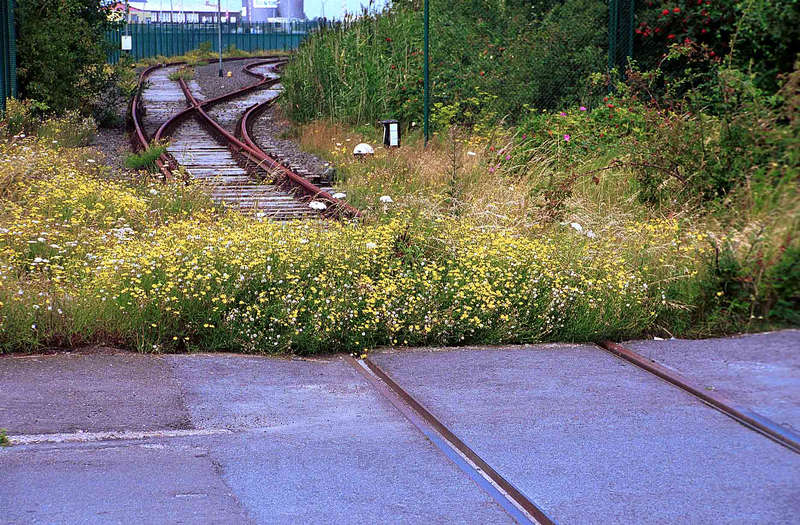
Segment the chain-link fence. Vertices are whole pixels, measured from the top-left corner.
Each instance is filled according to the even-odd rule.
[[[0,114],[5,110],[5,102],[8,97],[16,97],[17,93],[16,72],[16,46],[14,16],[14,0],[0,0],[0,77]]]

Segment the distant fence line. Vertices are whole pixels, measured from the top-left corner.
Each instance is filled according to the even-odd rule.
[[[131,35],[131,45],[130,56],[136,60],[158,56],[177,56],[198,48],[204,43],[209,43],[213,51],[218,51],[218,31],[216,23],[131,23],[125,27],[107,32],[106,38],[109,43],[108,63],[116,64],[124,52],[121,48],[123,35]],[[232,46],[245,51],[264,50],[287,50],[296,49],[307,36],[321,26],[316,22],[297,21],[278,24],[272,23],[222,23],[222,46],[224,51]]]

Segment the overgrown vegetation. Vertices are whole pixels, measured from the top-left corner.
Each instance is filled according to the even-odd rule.
[[[399,2],[378,17],[363,19],[311,39],[287,70],[286,114],[303,124],[298,133],[305,146],[338,163],[342,177],[340,185],[356,205],[374,209],[379,195],[391,194],[398,208],[428,217],[467,217],[493,228],[510,228],[534,239],[570,225],[597,238],[610,236],[618,242],[613,255],[624,256],[638,242],[623,235],[652,221],[672,219],[703,232],[708,251],[697,253],[695,270],[682,279],[665,279],[667,309],[647,329],[664,334],[707,335],[799,321],[800,283],[797,278],[800,219],[798,143],[799,74],[788,59],[797,49],[796,25],[763,26],[783,3],[725,2],[649,2],[640,7],[638,31],[640,61],[614,76],[604,70],[604,14],[594,3],[567,2],[531,8],[529,2],[506,2],[504,11],[479,0],[438,7],[434,33],[446,49],[432,49],[434,143],[427,152],[418,148],[421,87],[418,81],[421,16],[416,2]],[[370,122],[385,116],[400,116],[407,129],[407,152],[380,152],[371,162],[353,162],[347,145],[376,139]],[[298,103],[301,97],[314,101],[309,109]],[[655,265],[642,259],[643,271],[650,272]],[[668,264],[671,256],[665,253],[658,262]]]
[[[507,115],[515,116],[526,107],[555,108],[563,101],[574,101],[582,95],[584,77],[605,67],[605,54],[607,5],[600,0],[567,0],[544,12],[523,1],[492,2],[472,0],[461,2],[431,1],[431,41],[433,101],[447,105],[458,104],[460,115],[467,120],[484,120],[476,111],[488,94],[492,101],[490,111],[494,119]],[[397,1],[379,17],[367,17],[326,30],[321,35],[306,42],[286,70],[283,80],[287,92],[286,107],[291,118],[302,123],[325,116],[353,124],[370,123],[390,115],[408,124],[419,119],[422,112],[422,71],[423,49],[419,1]]]
[[[73,345],[100,341],[148,351],[227,350],[250,352],[362,352],[377,345],[580,341],[648,335],[699,336],[800,323],[800,175],[798,157],[799,71],[786,66],[779,45],[758,64],[743,49],[762,49],[775,39],[754,28],[748,45],[717,40],[745,32],[764,14],[736,2],[739,19],[713,19],[687,23],[687,39],[665,36],[660,49],[619,73],[604,70],[604,4],[590,0],[486,2],[475,0],[453,3],[434,0],[434,135],[429,148],[423,148],[417,121],[421,113],[421,20],[417,1],[399,1],[382,15],[321,33],[302,48],[285,76],[287,115],[296,119],[295,133],[304,146],[334,161],[342,178],[335,184],[366,216],[360,223],[273,223],[217,208],[199,186],[177,182],[162,184],[143,172],[114,182],[91,150],[64,147],[68,140],[45,137],[48,129],[79,129],[75,124],[44,126],[36,103],[12,101],[2,129],[6,139],[0,148],[0,351],[23,351],[47,345]],[[374,119],[399,115],[406,128],[403,147],[358,160],[350,154],[355,143],[377,139]],[[652,3],[639,9],[661,10],[659,36],[688,5]],[[131,161],[138,169],[157,156],[157,145]],[[703,41],[704,26],[736,28]],[[206,58],[201,49],[184,58],[191,68]]]
[[[146,350],[224,349],[257,352],[361,351],[378,344],[436,344],[590,339],[595,337],[633,335],[647,328],[668,306],[661,294],[663,279],[678,279],[697,271],[695,255],[708,252],[703,233],[672,219],[645,221],[624,234],[632,249],[628,255],[610,259],[602,255],[623,240],[609,236],[595,239],[568,226],[542,231],[536,236],[520,236],[516,228],[492,227],[468,217],[429,217],[385,202],[366,225],[256,222],[235,212],[218,212],[198,188],[180,183],[106,181],[103,167],[92,161],[91,152],[78,149],[53,150],[48,142],[28,139],[2,146],[0,240],[0,348],[6,351],[30,349],[47,344],[75,344],[101,340]],[[665,254],[671,254],[668,265],[656,261]],[[640,265],[643,259],[653,266],[645,272]]]
[[[69,109],[81,109],[90,104],[99,96],[107,84],[109,73],[106,63],[107,44],[105,40],[105,32],[116,25],[109,17],[111,3],[100,0],[60,0],[56,5],[50,0],[27,0],[17,3],[18,42],[19,82],[22,97],[39,101],[55,112],[60,112]]]

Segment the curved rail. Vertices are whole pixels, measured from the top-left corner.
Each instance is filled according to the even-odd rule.
[[[280,78],[271,78],[266,75],[252,71],[253,68],[267,64],[278,64],[285,63],[287,59],[270,57],[247,65],[242,69],[245,73],[260,79],[251,85],[202,102],[197,100],[183,79],[179,79],[178,83],[190,105],[164,122],[155,133],[153,140],[160,140],[168,136],[181,121],[193,114],[198,114],[215,133],[228,143],[230,149],[246,158],[260,168],[272,174],[278,175],[279,183],[299,191],[305,199],[323,201],[327,206],[321,215],[333,218],[357,218],[362,216],[360,211],[348,204],[336,198],[285,166],[259,148],[249,135],[249,129],[253,118],[265,110],[274,100],[255,105],[247,110],[237,127],[242,141],[223,127],[205,111],[209,106],[238,97],[250,91],[270,87],[280,82]],[[182,65],[182,62],[152,66],[144,70],[140,76],[139,85],[131,103],[131,114],[133,118],[137,138],[141,147],[146,148],[149,144],[148,137],[140,120],[141,102],[140,97],[144,81],[151,72],[160,67]],[[156,163],[165,178],[171,177],[171,172],[178,164],[165,153],[160,156]],[[239,57],[225,60],[241,60]]]

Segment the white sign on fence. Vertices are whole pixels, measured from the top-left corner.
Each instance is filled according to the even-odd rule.
[[[122,35],[121,40],[121,49],[127,51],[133,50],[132,49],[132,36],[130,35]]]

